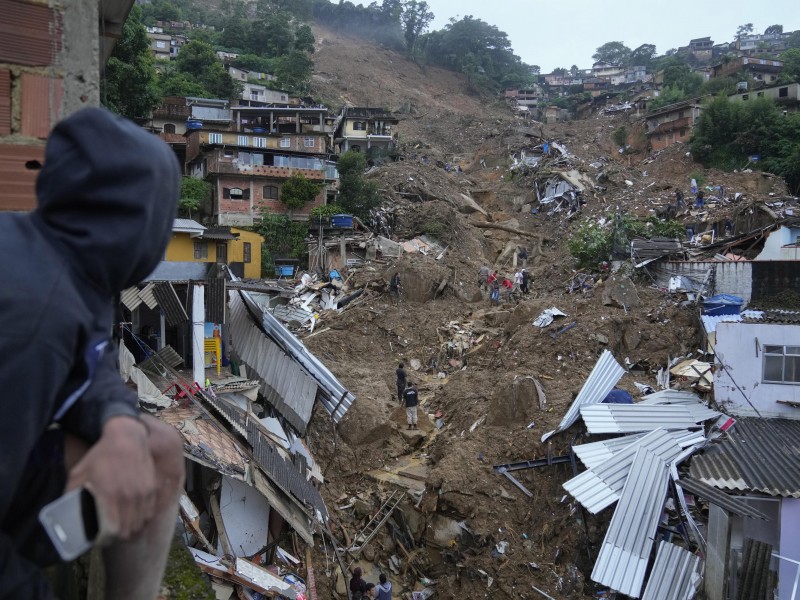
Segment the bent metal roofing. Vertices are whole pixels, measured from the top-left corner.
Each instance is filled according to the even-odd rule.
[[[716,441],[702,453],[693,457],[690,468],[690,475],[694,479],[721,489],[760,492],[774,496],[800,498],[800,420],[780,419],[762,419],[755,417],[741,418],[727,432],[726,436]]]

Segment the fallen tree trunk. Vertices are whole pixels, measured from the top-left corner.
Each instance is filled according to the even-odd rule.
[[[506,226],[497,224],[489,223],[471,223],[474,227],[485,229],[495,229],[526,237],[533,238],[539,238],[536,234],[529,232]]]

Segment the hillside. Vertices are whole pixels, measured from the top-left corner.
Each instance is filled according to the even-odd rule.
[[[356,402],[334,434],[325,418],[314,419],[308,442],[325,468],[325,499],[332,512],[333,534],[342,542],[351,540],[398,481],[412,488],[393,520],[364,551],[361,562],[369,582],[385,569],[398,592],[423,589],[420,581],[435,581],[436,598],[541,598],[532,585],[556,598],[592,598],[600,590],[589,578],[611,511],[589,516],[560,486],[573,475],[568,463],[514,473],[533,496],[529,498],[493,470],[493,465],[567,454],[578,426],[541,444],[542,434],[556,427],[604,348],[630,367],[618,386],[638,397],[637,384],[655,385],[655,374],[672,356],[693,355],[699,345],[696,311],[681,294],[667,294],[640,272],[634,273],[636,302],[604,302],[604,296],[620,287],[608,275],[577,271],[565,244],[587,218],[604,218],[616,210],[645,219],[674,198],[676,188],[688,195],[690,178],[702,174],[707,184],[743,194],[737,203],[710,203],[707,211],[682,210],[678,218],[696,228],[726,220],[745,227],[757,202],[787,193],[781,179],[754,173],[703,172],[679,144],[654,156],[618,154],[610,135],[621,124],[636,128],[637,116],[593,115],[585,120],[553,125],[525,124],[502,101],[475,96],[460,75],[415,65],[400,54],[333,33],[316,24],[314,94],[330,105],[383,106],[398,112],[402,161],[370,170],[397,218],[400,240],[433,231],[446,252],[440,261],[432,255],[406,254],[394,263],[374,263],[355,271],[349,285],[368,290],[358,303],[337,315],[324,315],[318,332],[304,341],[358,397]],[[477,286],[478,270],[484,262],[505,275],[513,275],[510,253],[518,245],[530,249],[531,294],[493,307]],[[538,204],[533,186],[566,169],[585,183],[584,205],[575,212]],[[410,379],[419,384],[424,414],[420,426],[425,435],[407,431],[394,393],[394,370],[400,360],[411,366]],[[314,554],[319,598],[333,598],[345,591],[330,550],[318,545]],[[514,159],[534,155],[543,138],[557,141],[568,152],[543,159],[536,167],[511,169]],[[403,300],[395,306],[384,291],[391,272],[399,272],[405,288]],[[547,328],[532,327],[533,318],[552,306],[568,315]],[[462,166],[461,175],[442,169],[447,162]],[[533,377],[542,386],[546,399],[538,395]]]

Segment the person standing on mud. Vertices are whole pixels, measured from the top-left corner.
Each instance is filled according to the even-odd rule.
[[[399,298],[401,283],[398,271],[391,277],[389,286],[390,296],[395,304],[396,303],[399,302]]]
[[[388,580],[386,574],[382,573],[379,576],[379,583],[376,588],[377,592],[376,599],[379,600],[392,600],[392,584]]]
[[[407,376],[406,372],[404,368],[404,363],[401,362],[396,370],[396,383],[398,398],[398,402],[403,403],[403,393],[406,386]]]
[[[521,247],[518,251],[518,258],[521,262],[522,269],[527,267],[528,253],[526,247]]]
[[[362,571],[361,567],[356,567],[353,571],[352,577],[349,583],[349,586],[352,600],[360,600],[363,598],[366,591],[366,583],[362,576]]]
[[[530,279],[529,274],[526,269],[522,269],[522,282],[520,288],[524,295],[528,295],[528,288]]]
[[[500,292],[500,283],[496,276],[492,283],[490,300],[492,304],[497,305],[499,304]]]
[[[479,271],[479,286],[482,290],[488,285],[488,281],[490,273],[489,267],[484,263],[481,267]]]
[[[404,397],[406,409],[408,425],[408,430],[417,429],[417,418],[418,396],[418,392],[413,383],[409,381],[406,389],[404,393]]]

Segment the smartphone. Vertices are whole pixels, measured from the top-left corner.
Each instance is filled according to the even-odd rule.
[[[39,519],[41,523],[62,560],[70,562],[91,549],[98,534],[98,521],[96,507],[94,498],[89,491],[82,487],[66,493],[59,498],[43,507],[39,513]]]

